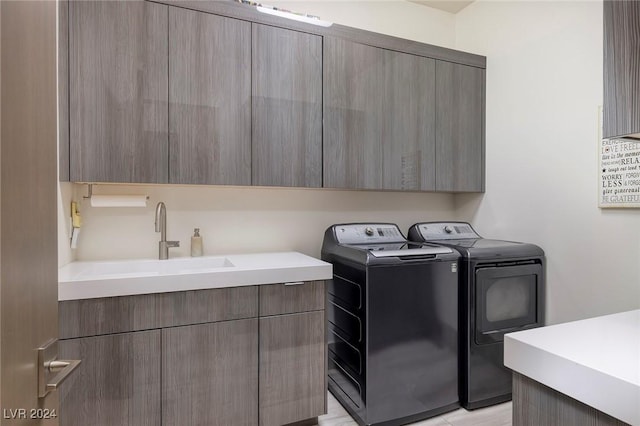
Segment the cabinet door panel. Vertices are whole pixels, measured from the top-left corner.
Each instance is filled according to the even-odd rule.
[[[380,121],[382,128],[384,189],[396,189],[432,191],[435,187],[435,60],[397,52],[384,51],[385,57],[383,107]]]
[[[438,61],[436,67],[436,105],[436,149],[437,167],[436,190],[441,191],[463,191],[478,192],[484,190],[484,103],[485,71],[481,69],[442,61]]]
[[[326,37],[324,41],[324,141],[323,174],[325,187],[376,189],[433,190],[435,183],[434,159],[435,151],[435,64],[434,60],[404,53],[391,51],[338,39]]]
[[[321,187],[322,180],[322,37],[258,24],[253,24],[252,60],[252,109],[253,185],[297,186],[302,187]]]
[[[258,418],[258,319],[248,319],[162,329],[162,424],[168,426],[197,425],[218,426],[239,425],[257,425]]]
[[[304,313],[260,318],[260,386],[259,409],[261,426],[277,426],[309,419],[326,413],[326,362],[325,317],[324,310]]]
[[[167,6],[141,1],[70,1],[69,7],[70,139],[70,177],[72,181],[105,182],[133,182],[166,183],[168,179],[168,123]]]
[[[169,120],[170,182],[186,184],[226,184],[247,185],[251,184],[251,42],[251,23],[243,21],[179,8],[171,7],[169,13]]]
[[[58,136],[59,158],[59,180],[66,182],[70,180],[70,155],[69,124],[69,4],[69,0],[60,0],[58,3]]]
[[[77,370],[60,389],[60,424],[67,426],[107,425],[138,426],[156,426],[160,424],[161,409],[160,390],[161,383],[160,352],[160,330],[148,331],[115,335],[64,340],[59,341],[59,355],[61,359],[78,359],[83,360]]]
[[[382,60],[377,49],[328,37],[324,38],[324,80],[323,171],[323,187],[375,189],[382,187],[382,144],[377,128],[382,99],[377,90],[382,86],[378,69]]]
[[[603,123],[603,137],[607,138],[630,135],[640,139],[640,2],[634,1],[605,0],[604,5],[604,96]]]

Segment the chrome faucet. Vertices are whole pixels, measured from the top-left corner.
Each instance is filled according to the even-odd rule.
[[[161,232],[161,238],[159,242],[159,259],[162,260],[168,259],[168,249],[172,247],[179,247],[179,241],[166,241],[166,206],[162,201],[157,204],[155,215],[155,232]]]

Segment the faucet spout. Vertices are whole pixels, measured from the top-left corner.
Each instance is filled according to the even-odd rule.
[[[156,207],[155,218],[155,232],[161,232],[161,241],[166,241],[166,207],[163,202],[159,202]]]
[[[155,215],[155,232],[160,232],[159,251],[159,259],[162,260],[168,259],[168,249],[172,247],[179,247],[179,241],[166,241],[166,206],[162,201],[157,204]]]

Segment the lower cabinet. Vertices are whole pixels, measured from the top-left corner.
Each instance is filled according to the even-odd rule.
[[[255,287],[243,287],[63,302],[59,303],[60,329],[59,354],[62,359],[82,359],[78,373],[71,376],[60,391],[60,426],[99,426],[197,426],[277,426],[312,419],[326,412],[326,358],[324,281],[315,281],[291,285],[274,284]],[[103,327],[105,321],[118,322],[118,327]],[[131,315],[137,311],[144,319]],[[86,315],[89,306],[94,315]]]
[[[198,425],[219,426],[235,425],[241,426],[257,425],[258,389],[258,319],[245,319],[162,329],[162,424],[166,426]]]
[[[325,355],[325,316],[324,311],[309,312],[260,318],[260,374],[259,417],[261,426],[278,426],[319,416],[326,412]]]
[[[161,376],[161,330],[146,331],[64,340],[59,341],[59,358],[64,359],[82,359],[79,370],[71,376],[60,389],[60,425],[67,426],[108,425],[131,426],[156,426],[161,424],[161,396],[160,392]]]

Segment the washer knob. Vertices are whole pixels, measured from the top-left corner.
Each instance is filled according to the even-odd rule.
[[[447,234],[449,234],[453,232],[453,228],[451,226],[447,225],[444,229]]]
[[[367,227],[365,230],[365,234],[369,236],[373,236],[374,234],[374,229],[370,227]]]

